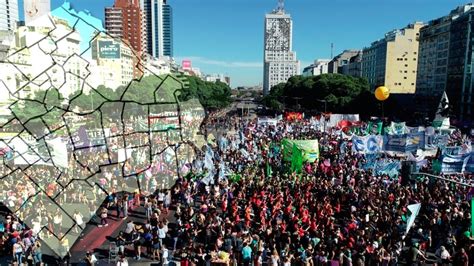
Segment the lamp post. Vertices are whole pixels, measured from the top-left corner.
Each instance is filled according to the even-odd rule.
[[[296,100],[296,105],[298,109],[298,112],[300,108],[299,107],[298,100],[301,100],[303,98],[301,97],[292,97],[292,99]]]
[[[321,100],[317,99],[316,101],[324,103],[324,113],[328,112],[327,111],[327,101],[325,100]]]

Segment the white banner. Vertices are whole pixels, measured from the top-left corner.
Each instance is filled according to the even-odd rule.
[[[330,117],[330,119],[327,125],[327,127],[335,127],[340,121],[345,120],[353,122],[357,122],[361,120],[360,119],[359,114],[331,114]]]
[[[276,126],[278,121],[277,119],[267,118],[258,118],[258,120],[257,124],[260,126],[266,126],[270,125],[272,126]]]
[[[66,142],[64,142],[59,138],[58,138],[46,141],[50,149],[52,160],[56,167],[68,168],[68,157],[67,146]]]
[[[118,161],[119,163],[124,162],[132,156],[132,153],[134,149],[128,149],[120,148],[122,149],[118,149]]]

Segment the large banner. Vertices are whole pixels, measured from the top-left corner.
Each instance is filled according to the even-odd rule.
[[[294,140],[284,139],[282,142],[283,146],[284,158],[287,161],[291,161],[293,150],[294,144],[302,153],[303,162],[309,162],[311,163],[315,161],[319,158],[319,145],[318,140]]]
[[[425,137],[424,130],[420,132],[398,135],[394,135],[386,134],[384,140],[384,151],[406,152],[410,152],[415,151],[418,149],[425,149]]]
[[[258,118],[258,120],[257,124],[262,126],[276,126],[278,121],[277,119],[271,118]]]
[[[67,143],[61,140],[61,138],[54,138],[56,139],[48,140],[46,141],[49,147],[51,155],[52,160],[56,167],[69,168],[68,159]]]
[[[370,169],[372,170],[374,175],[378,176],[383,175],[387,175],[391,177],[391,178],[395,178],[399,175],[399,171],[401,168],[401,163],[399,160],[395,161],[390,160],[386,159],[381,159],[377,157],[369,156],[373,154],[371,154],[366,157],[368,161],[361,167],[366,170]]]
[[[344,120],[352,122],[356,122],[360,121],[360,119],[359,114],[331,114],[330,117],[329,121],[327,125],[329,127],[333,127],[337,126],[340,121]]]
[[[356,153],[369,154],[381,152],[383,145],[383,137],[378,135],[371,135],[367,136],[353,136],[352,141],[352,151]]]
[[[397,123],[392,121],[390,126],[386,128],[386,133],[390,135],[400,135],[409,133],[409,131],[407,127],[405,122],[401,122]]]
[[[449,136],[449,135],[430,134],[426,134],[425,137],[425,145],[426,149],[431,149],[444,148],[448,144]]]
[[[467,172],[472,169],[468,169],[468,164],[471,159],[471,154],[459,155],[452,155],[444,154],[446,155],[442,155],[441,162],[441,173],[445,174],[460,173]]]

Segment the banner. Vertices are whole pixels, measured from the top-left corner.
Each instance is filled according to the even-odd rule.
[[[73,144],[76,149],[88,147],[90,146],[90,141],[85,127],[80,125],[77,135],[73,137]]]
[[[448,143],[449,139],[449,135],[432,134],[428,134],[428,132],[426,132],[425,137],[425,147],[426,149],[430,149],[445,148]]]
[[[359,114],[331,114],[330,117],[329,121],[327,125],[329,127],[335,127],[340,121],[345,120],[352,122],[356,122],[360,121],[360,119]]]
[[[381,152],[383,145],[383,138],[382,136],[374,135],[371,135],[367,136],[362,136],[364,137],[357,136],[353,136],[352,141],[352,151],[356,153],[368,154]]]
[[[392,121],[390,126],[386,128],[386,133],[390,135],[400,135],[409,133],[405,122],[396,123]]]
[[[428,160],[424,158],[426,157],[425,156],[423,152],[415,157],[411,152],[409,152],[407,158],[408,161],[412,161],[416,163],[416,170],[419,171],[420,169],[428,164]]]
[[[277,119],[269,118],[258,118],[257,124],[260,126],[276,126],[278,121]]]
[[[423,131],[419,131],[419,132],[407,134],[406,151],[415,151],[419,149],[425,149],[425,132]]]
[[[118,150],[118,163],[124,162],[130,158],[131,158],[132,154],[134,150],[135,149],[127,148],[129,149],[121,148],[119,149]]]
[[[55,138],[57,139],[48,140],[46,141],[50,149],[52,160],[56,167],[69,168],[68,159],[67,144],[60,139],[62,138]]]
[[[301,151],[303,160],[305,162],[309,162],[311,163],[315,161],[319,158],[319,145],[318,140],[293,140],[285,139],[282,141],[283,149],[283,156],[286,161],[291,161],[292,156],[293,146],[296,145],[297,149]]]
[[[40,140],[39,142],[32,142],[23,140],[21,137],[18,136],[12,139],[11,139],[8,145],[12,147],[14,164],[17,165],[34,165],[32,164],[41,165],[48,165],[52,166],[51,158],[49,154],[44,140]]]
[[[293,172],[300,173],[302,172],[303,160],[303,155],[301,149],[298,148],[296,144],[293,144],[292,152],[291,165],[291,171]]]
[[[471,159],[471,154],[463,155],[454,155],[444,154],[441,158],[441,173],[446,174],[457,173],[461,173],[466,172],[470,170],[468,166],[468,164]]]
[[[227,149],[228,145],[228,139],[223,136],[222,135],[219,139],[218,144],[220,151],[224,151],[224,153]]]
[[[366,170],[371,169],[374,175],[378,176],[383,175],[387,175],[391,177],[392,178],[396,178],[399,174],[399,172],[401,168],[401,162],[397,160],[398,161],[395,161],[387,159],[380,159],[378,155],[376,154],[369,154],[367,155],[366,156],[366,163],[362,165],[362,169]]]
[[[399,174],[399,170],[401,169],[401,165],[400,161],[387,161],[385,160],[377,163],[375,168],[374,169],[374,173],[378,176],[383,175],[387,175],[391,177],[392,178],[396,178]]]
[[[396,134],[394,135],[386,134],[384,138],[384,151],[406,152],[410,152],[415,151],[418,149],[425,149],[425,138],[424,131],[415,133],[403,134],[400,135]]]

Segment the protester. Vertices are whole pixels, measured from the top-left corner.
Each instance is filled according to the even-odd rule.
[[[101,221],[99,226],[106,225],[108,209],[119,218],[127,220],[125,228],[119,235],[116,242],[121,254],[119,262],[125,263],[126,250],[132,250],[136,261],[146,257],[166,264],[172,258],[186,257],[185,261],[191,265],[203,265],[207,263],[221,263],[243,265],[356,265],[394,265],[404,263],[412,266],[430,258],[427,253],[434,253],[444,263],[452,262],[458,265],[471,265],[472,238],[467,233],[471,223],[469,198],[474,193],[461,184],[438,179],[414,178],[402,186],[400,169],[393,175],[379,172],[375,167],[367,167],[371,162],[396,163],[401,161],[398,155],[382,154],[376,155],[362,154],[351,150],[352,143],[339,129],[320,130],[308,120],[292,122],[280,121],[275,125],[263,126],[252,120],[245,122],[232,118],[219,120],[213,117],[210,121],[212,127],[226,127],[223,134],[217,138],[216,142],[196,151],[196,159],[190,166],[189,174],[177,176],[169,189],[162,188],[163,183],[151,185],[152,180],[159,182],[171,166],[152,165],[149,175],[149,193],[118,193],[110,187],[110,197],[98,213]],[[292,171],[290,163],[283,160],[284,155],[280,144],[283,139],[319,140],[319,158],[313,163],[305,162],[300,172]],[[61,223],[58,213],[41,213],[40,225],[46,218],[54,231]],[[4,226],[12,244],[12,234],[17,231],[18,223],[11,218]],[[411,214],[408,207],[417,203],[422,204],[416,219],[408,229]],[[468,173],[451,175],[449,179],[461,182],[472,182],[472,176]],[[136,207],[143,209],[143,221],[135,223],[129,218]],[[455,131],[447,140],[446,145],[463,145],[463,140]],[[106,183],[113,187],[113,177],[121,174],[106,170]],[[431,173],[434,158],[429,158],[420,171]],[[20,194],[12,193],[3,196],[14,205]],[[87,218],[74,214],[73,219],[84,224]],[[84,202],[78,191],[75,201]],[[11,251],[24,251],[18,245]],[[128,171],[137,171],[131,164]]]

